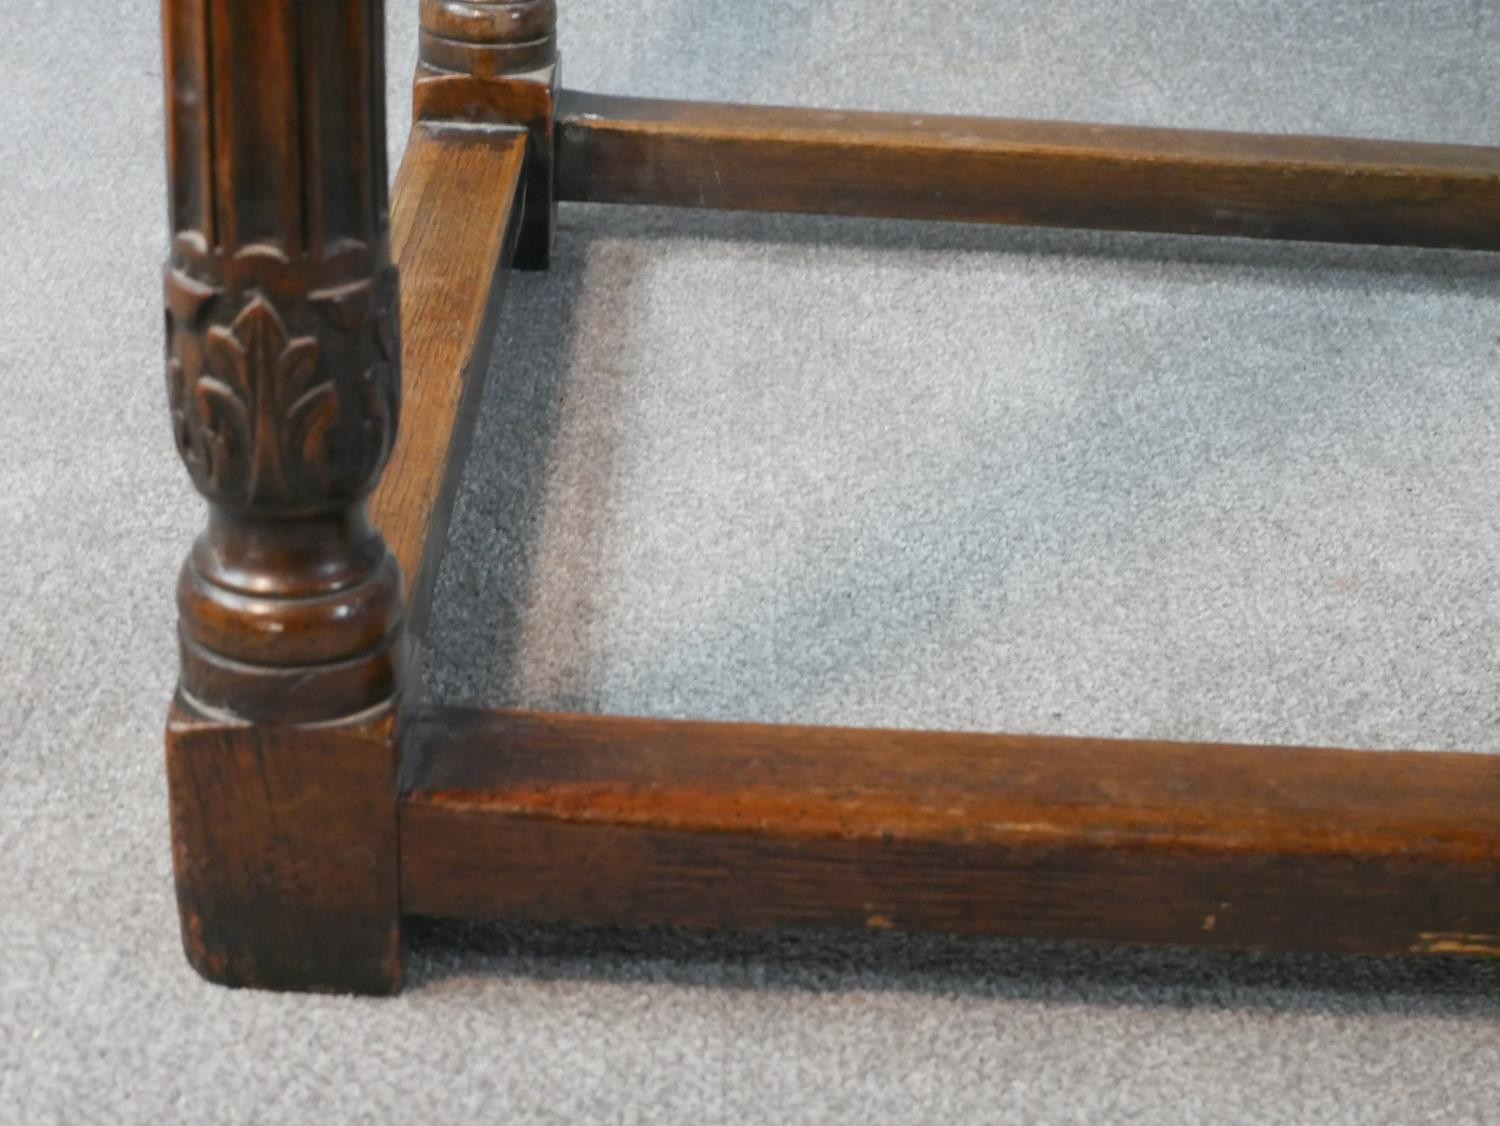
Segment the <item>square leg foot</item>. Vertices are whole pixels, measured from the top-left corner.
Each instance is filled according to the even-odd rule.
[[[166,740],[175,872],[184,944],[189,962],[207,980],[233,987],[387,995],[401,990],[403,967],[398,864],[396,714],[392,707],[339,726],[292,727],[260,726],[199,714],[179,696],[169,718]]]

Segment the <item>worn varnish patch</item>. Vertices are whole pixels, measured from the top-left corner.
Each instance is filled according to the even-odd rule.
[[[1481,756],[748,725],[435,708],[416,719],[408,745],[409,784],[402,798],[402,900],[412,913],[609,923],[721,926],[830,925],[1150,943],[1359,952],[1490,955],[1500,928],[1500,760]]]

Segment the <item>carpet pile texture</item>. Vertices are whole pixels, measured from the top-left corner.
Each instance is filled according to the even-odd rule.
[[[1500,269],[1478,254],[564,206],[554,270],[514,280],[435,607],[428,688],[449,701],[712,718],[1493,751],[1500,747]],[[1487,1123],[1500,1116],[1500,972],[1485,965],[1123,951],[1048,944],[823,934],[733,935],[422,925],[415,934],[409,992],[387,1001],[235,993],[202,984],[180,958],[171,885],[160,731],[175,670],[172,583],[203,512],[171,450],[161,371],[160,265],[165,247],[159,17],[153,0],[75,6],[22,0],[0,47],[0,592],[0,1122],[1037,1123]],[[1184,0],[1175,4],[940,0],[918,5],[712,0],[563,0],[565,79],[578,88],[639,95],[1500,143],[1500,5],[1487,0]],[[400,159],[416,40],[416,0],[388,0],[392,156]]]

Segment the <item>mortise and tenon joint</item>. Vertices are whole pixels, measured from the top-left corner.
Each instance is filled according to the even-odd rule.
[[[523,211],[513,265],[523,269],[545,269],[549,262],[556,221],[554,129],[559,76],[556,34],[556,0],[421,0],[420,61],[414,85],[414,119],[421,121],[467,122],[519,126],[528,132],[528,154]]]

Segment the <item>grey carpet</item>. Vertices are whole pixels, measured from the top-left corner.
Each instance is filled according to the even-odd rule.
[[[447,699],[714,717],[1495,750],[1500,609],[1500,305],[1495,264],[1475,255],[566,207],[554,272],[516,280],[439,591],[430,686]],[[826,935],[736,936],[425,926],[417,933],[411,991],[392,1002],[229,993],[198,982],[177,952],[159,741],[173,669],[171,582],[202,515],[171,452],[161,389],[158,280],[164,240],[157,15],[150,0],[108,5],[14,4],[0,51],[0,383],[0,731],[0,1122],[820,1122],[1483,1123],[1500,1117],[1500,971],[1481,966],[1117,951],[1037,944]],[[578,87],[646,94],[1493,142],[1500,138],[1500,4],[1355,2],[743,4],[725,0],[564,1],[565,75]],[[391,0],[392,145],[400,153],[415,38],[415,0]]]

